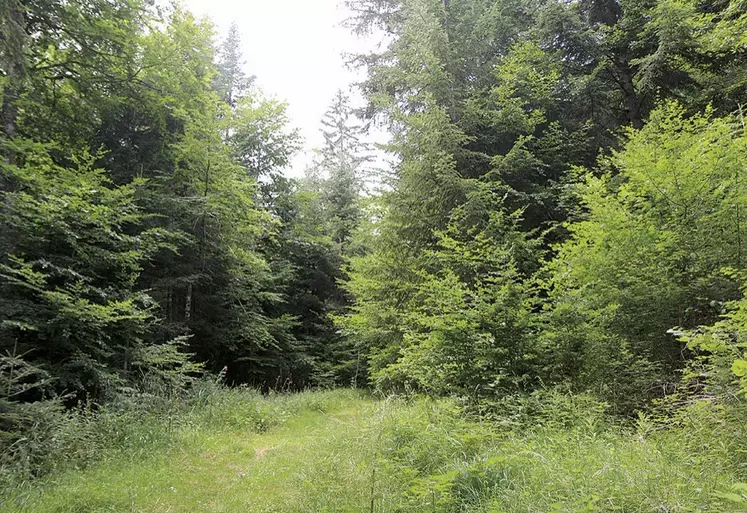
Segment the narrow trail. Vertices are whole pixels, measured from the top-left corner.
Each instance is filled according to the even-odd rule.
[[[152,513],[203,512],[246,513],[320,511],[366,511],[369,491],[368,472],[363,471],[372,461],[368,433],[375,429],[377,405],[372,401],[360,400],[332,412],[303,411],[281,426],[262,434],[233,431],[211,432],[200,430],[184,433],[183,442],[178,448],[135,464],[102,464],[88,470],[64,474],[25,499],[26,507],[6,505],[1,511],[22,511],[66,513],[143,512]]]

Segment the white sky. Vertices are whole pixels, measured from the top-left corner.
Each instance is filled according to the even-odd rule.
[[[223,37],[232,21],[237,23],[242,39],[242,51],[246,74],[257,76],[257,83],[266,94],[288,102],[288,112],[293,126],[299,128],[305,140],[305,151],[294,159],[292,168],[286,173],[290,176],[300,176],[311,159],[311,149],[321,145],[322,138],[319,132],[320,121],[338,89],[348,90],[349,86],[362,77],[345,68],[342,53],[362,51],[374,47],[374,43],[357,37],[339,24],[349,15],[341,0],[183,0],[183,4],[199,17],[208,16],[215,24]]]

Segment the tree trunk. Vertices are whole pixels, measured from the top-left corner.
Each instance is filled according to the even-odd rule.
[[[191,318],[192,307],[193,293],[193,287],[191,283],[187,286],[187,293],[185,303],[184,316],[185,322],[189,322]]]
[[[628,121],[633,128],[638,129],[643,128],[643,122],[640,111],[640,100],[635,89],[634,80],[633,82],[634,75],[633,71],[627,59],[614,56],[612,60],[615,69],[614,72],[617,82],[623,92],[624,106]]]
[[[17,102],[20,92],[21,84],[25,74],[24,51],[26,40],[23,15],[20,3],[16,0],[6,0],[0,12],[0,42],[3,48],[4,62],[0,62],[0,66],[6,70],[6,81],[3,93],[2,104],[0,115],[2,119],[2,133],[4,138],[10,139],[16,135],[16,121],[18,113]],[[15,155],[11,149],[5,149],[3,157],[6,163],[13,164]],[[0,182],[0,190],[5,190],[6,184]]]

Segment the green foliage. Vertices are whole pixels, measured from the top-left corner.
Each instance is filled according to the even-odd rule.
[[[165,7],[139,1],[5,1],[0,9],[0,89],[1,93],[0,164],[0,354],[5,354],[1,370],[10,384],[0,412],[6,461],[11,467],[24,459],[28,476],[48,470],[42,455],[77,451],[78,438],[54,445],[85,423],[86,412],[140,402],[143,415],[165,411],[156,397],[179,397],[204,368],[223,371],[230,384],[250,383],[265,389],[335,382],[328,369],[336,364],[339,340],[328,315],[342,264],[339,254],[313,236],[317,228],[298,218],[296,191],[281,175],[299,146],[298,132],[290,128],[285,104],[267,98],[243,72],[236,26],[220,47],[214,45],[215,28],[177,5]],[[353,218],[344,220],[349,232],[356,222]],[[345,199],[356,203],[355,189]],[[92,434],[82,428],[80,441]]]
[[[111,397],[117,388],[138,379],[141,372],[150,367],[144,359],[148,346],[157,342],[152,335],[157,320],[152,299],[135,286],[145,260],[162,248],[173,248],[171,235],[162,229],[141,229],[145,216],[135,203],[134,196],[142,181],[118,188],[108,181],[101,170],[93,168],[91,156],[73,157],[69,168],[54,163],[46,147],[33,145],[15,155],[19,165],[4,164],[1,170],[12,190],[1,195],[6,208],[2,213],[2,247],[9,248],[0,265],[2,296],[1,328],[3,352],[15,347],[37,365],[41,364],[55,379],[55,389],[88,394],[97,398]],[[175,362],[185,358],[174,355]]]
[[[712,325],[702,326],[682,332],[678,329],[673,331],[679,333],[681,341],[686,342],[688,349],[695,351],[697,356],[689,362],[687,370],[683,378],[684,391],[697,397],[705,395],[727,398],[737,395],[743,396],[747,391],[747,346],[744,339],[747,322],[747,300],[743,298],[723,304],[723,312],[722,319]],[[743,275],[735,275],[734,278],[744,283]],[[744,284],[742,290],[743,295],[745,291]]]
[[[195,379],[205,367],[233,386],[251,384],[263,390],[367,383],[380,390],[459,397],[462,408],[449,401],[386,402],[360,438],[350,444],[363,454],[345,469],[356,492],[349,497],[330,484],[334,464],[319,458],[310,467],[314,476],[336,491],[333,502],[314,494],[284,511],[549,511],[685,511],[740,507],[744,501],[741,415],[747,383],[744,210],[747,201],[744,122],[739,107],[745,100],[744,6],[739,1],[641,0],[564,2],[507,0],[351,0],[354,31],[380,30],[387,34],[377,52],[352,58],[368,73],[361,86],[369,103],[364,120],[340,91],[321,122],[324,143],[305,179],[294,182],[282,176],[302,144],[284,105],[259,90],[244,70],[237,26],[216,46],[214,27],[177,5],[165,7],[138,0],[7,0],[0,5],[0,442],[4,481],[18,481],[104,458],[173,448],[186,434],[262,432],[335,403],[344,395],[263,398],[244,390],[227,390]],[[389,128],[392,173],[378,178],[380,194],[368,197],[372,156],[364,134],[373,121]],[[88,510],[136,508],[96,495],[75,505]],[[617,429],[611,414],[639,415],[634,428]]]
[[[521,389],[525,387],[534,354],[531,339],[531,297],[522,282],[517,263],[530,246],[515,229],[516,218],[494,212],[478,222],[472,217],[472,208],[486,199],[477,193],[471,197],[471,202],[456,211],[446,231],[440,233],[437,249],[427,252],[420,266],[411,271],[417,279],[402,322],[403,338],[395,360],[382,367],[374,363],[372,378],[383,388],[404,384],[437,393],[479,394]]]
[[[717,321],[722,303],[740,297],[736,284],[721,272],[725,268],[741,268],[745,242],[742,235],[742,212],[745,207],[743,156],[745,140],[739,121],[731,117],[714,119],[708,115],[685,118],[681,108],[672,104],[653,113],[650,123],[641,131],[630,134],[623,150],[614,154],[606,165],[616,171],[599,177],[587,173],[579,196],[587,212],[582,220],[568,224],[570,239],[558,247],[558,257],[547,266],[550,273],[547,328],[543,336],[551,358],[548,370],[557,373],[557,378],[574,377],[582,387],[609,387],[608,393],[633,399],[633,394],[643,394],[645,383],[654,377],[645,375],[650,362],[667,372],[681,365],[681,348],[676,338],[667,333],[668,327],[692,328]]]
[[[387,123],[393,139],[387,148],[396,161],[392,179],[367,236],[369,252],[352,259],[348,292],[356,299],[350,315],[337,322],[366,349],[374,381],[383,386],[417,385],[446,395],[473,387],[484,392],[509,376],[514,383],[571,382],[576,390],[592,390],[609,400],[617,411],[630,413],[654,395],[672,392],[689,355],[668,331],[673,326],[692,328],[717,322],[721,304],[741,297],[736,283],[723,275],[722,268],[742,269],[743,153],[742,121],[733,113],[744,100],[743,46],[738,35],[745,18],[739,4],[647,0],[555,2],[436,0],[351,0],[353,28],[362,34],[380,29],[388,36],[380,51],[353,59],[368,72],[363,86],[371,115]],[[485,230],[485,219],[512,219]],[[494,321],[507,313],[506,330]],[[502,260],[490,251],[511,255]]]
[[[50,146],[49,164],[79,175],[80,183],[65,183],[75,196],[99,185],[112,193],[102,199],[81,198],[89,203],[101,201],[119,217],[109,214],[112,233],[98,234],[85,215],[99,216],[85,204],[76,205],[82,239],[87,243],[85,255],[68,254],[80,269],[99,275],[97,310],[88,312],[103,331],[110,330],[123,340],[110,343],[105,334],[89,333],[90,345],[83,353],[100,351],[96,358],[82,358],[67,380],[78,380],[76,391],[98,386],[85,373],[107,374],[113,384],[122,368],[135,373],[134,355],[105,357],[116,345],[139,344],[140,338],[161,344],[174,340],[186,341],[185,349],[215,372],[228,365],[230,382],[274,386],[291,378],[297,387],[309,382],[311,351],[298,328],[307,312],[283,306],[302,279],[283,256],[284,219],[277,216],[283,200],[272,187],[298,147],[298,132],[290,129],[285,104],[268,99],[243,72],[236,27],[220,47],[213,45],[214,27],[178,6],[158,10],[138,1],[114,3],[96,1],[88,3],[22,2],[30,15],[22,20],[21,53],[4,49],[3,58],[17,61],[29,73],[16,75],[3,107],[14,133],[4,131],[3,153],[7,166],[24,167],[23,140]],[[43,279],[30,274],[40,262],[53,261],[41,243],[11,269],[18,279]],[[45,190],[27,191],[34,207],[46,214],[50,226],[70,197],[49,205]],[[84,309],[94,291],[65,288],[68,309]],[[59,349],[58,361],[67,362],[82,343],[77,334],[67,346],[55,345],[56,331],[46,343]],[[95,173],[76,169],[71,156],[93,154],[85,163]],[[172,358],[174,345],[164,345],[160,353],[148,352],[142,358]],[[58,389],[69,390],[70,384],[61,382]],[[14,247],[10,235],[4,248]],[[154,360],[141,366],[157,368]]]

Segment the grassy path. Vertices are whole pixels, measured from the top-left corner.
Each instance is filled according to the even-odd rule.
[[[426,399],[374,401],[354,391],[338,390],[266,397],[225,390],[225,401],[214,400],[183,418],[169,445],[142,445],[153,450],[137,460],[129,450],[122,451],[127,461],[108,457],[90,468],[57,473],[11,493],[0,505],[0,513],[370,513],[373,501],[373,513],[678,513],[747,511],[747,483],[747,475],[741,454],[747,442],[747,432],[719,419],[719,409],[692,410],[690,419],[682,417],[683,428],[656,429],[640,421],[637,427],[619,425],[595,408],[568,402],[577,400],[563,395],[549,403],[546,412],[525,424],[512,427],[468,417],[453,401]],[[270,425],[269,432],[255,432]],[[168,422],[159,417],[156,426]]]
[[[260,434],[232,430],[215,432],[185,431],[180,449],[133,464],[110,463],[79,472],[70,472],[44,483],[41,488],[4,506],[1,511],[22,511],[66,513],[143,512],[173,513],[182,512],[278,512],[365,511],[369,493],[371,453],[368,447],[366,433],[375,428],[377,407],[373,401],[361,400],[330,411],[302,411],[281,426]]]

